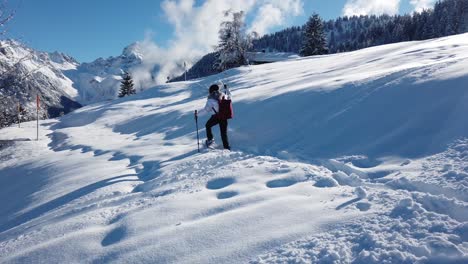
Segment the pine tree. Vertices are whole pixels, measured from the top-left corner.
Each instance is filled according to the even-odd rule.
[[[20,124],[23,121],[27,114],[26,110],[22,105],[18,103],[18,110],[17,108],[18,112],[18,120],[17,120]]]
[[[461,32],[467,32],[468,30],[468,0],[463,0],[461,4],[460,11],[461,11],[461,15],[462,27]]]
[[[434,37],[435,35],[434,31],[433,20],[431,14],[432,14],[431,11],[427,10],[423,10],[421,14],[422,16],[421,26],[422,30],[421,35],[421,39],[429,39]]]
[[[123,97],[129,95],[136,94],[136,91],[134,87],[133,81],[131,76],[128,72],[124,72],[122,79],[119,93],[118,97]]]
[[[462,2],[461,10],[462,24],[461,28],[461,32],[468,32],[468,0],[466,0]]]
[[[332,50],[336,50],[336,45],[335,32],[333,31],[331,31],[330,35],[329,48]]]
[[[216,48],[217,59],[214,67],[221,71],[247,64],[248,60],[247,59],[246,53],[252,46],[252,42],[258,35],[254,32],[251,34],[246,34],[244,19],[244,11],[232,13],[232,21],[225,21],[221,23],[221,28],[219,32],[219,43],[217,49]],[[224,16],[229,16],[232,12],[227,11]]]
[[[303,44],[299,54],[302,56],[307,56],[327,54],[328,50],[325,36],[323,23],[321,19],[318,14],[314,14],[314,15],[310,17],[305,27]]]

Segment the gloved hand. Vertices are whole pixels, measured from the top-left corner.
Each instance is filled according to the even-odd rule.
[[[198,113],[196,109],[194,113],[194,118],[197,119],[198,117]]]

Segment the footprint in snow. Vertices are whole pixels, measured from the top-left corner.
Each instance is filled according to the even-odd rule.
[[[382,164],[382,161],[376,160],[377,159],[372,159],[367,157],[363,157],[363,158],[352,160],[351,163],[355,166],[359,168],[372,168]]]
[[[370,179],[378,179],[386,177],[395,172],[396,171],[387,170],[383,170],[385,171],[380,171],[372,172],[367,174]]]
[[[273,180],[266,183],[266,186],[269,188],[279,188],[288,187],[293,185],[297,183],[298,183],[298,181],[293,179],[276,179],[278,180]]]
[[[217,198],[221,200],[224,199],[228,199],[238,195],[239,193],[235,191],[228,191],[224,192],[221,192],[217,194]]]
[[[406,166],[410,164],[411,162],[411,160],[407,159],[405,161],[400,164],[400,166]]]
[[[339,185],[337,181],[333,178],[329,177],[319,177],[318,179],[317,177],[315,184],[314,182],[314,186],[320,188],[335,187]]]
[[[357,203],[356,204],[356,208],[357,208],[361,211],[367,211],[371,208],[371,204],[366,202],[359,202]]]
[[[119,242],[120,241],[126,236],[126,229],[122,227],[119,227],[113,230],[105,236],[101,243],[101,245],[105,247]]]
[[[233,178],[219,178],[208,181],[206,188],[212,190],[216,190],[224,188],[235,183],[235,179]]]

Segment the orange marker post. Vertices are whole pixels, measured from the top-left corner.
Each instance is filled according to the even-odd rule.
[[[37,135],[36,139],[38,142],[39,134],[39,115],[40,101],[39,96],[38,94],[36,98],[37,108]]]

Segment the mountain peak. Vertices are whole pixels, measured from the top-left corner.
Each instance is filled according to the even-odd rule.
[[[55,51],[50,53],[49,52],[49,56],[50,60],[56,63],[62,64],[67,62],[76,65],[80,64],[79,63],[76,59],[71,56],[68,55],[61,52]]]
[[[133,60],[133,59],[141,61],[143,57],[142,52],[141,54],[140,43],[138,42],[134,42],[136,43],[133,43],[123,49],[122,56],[127,58]]]

